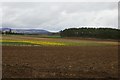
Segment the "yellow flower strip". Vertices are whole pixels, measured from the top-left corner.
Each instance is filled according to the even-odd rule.
[[[64,43],[56,42],[51,42],[41,41],[29,40],[0,40],[0,42],[20,42],[24,44],[25,43],[30,43],[36,45],[48,45],[55,46],[59,46],[66,45]]]

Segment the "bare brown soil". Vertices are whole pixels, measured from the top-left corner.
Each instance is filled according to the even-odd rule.
[[[117,46],[103,47],[89,47],[81,46],[83,47],[74,46],[68,47],[70,46],[63,46],[54,47],[56,46],[51,47],[43,46],[4,46],[2,47],[3,69],[3,78],[47,78],[60,77],[67,78],[65,77],[80,78],[116,78],[117,76],[118,66],[117,68],[118,62],[118,50]]]

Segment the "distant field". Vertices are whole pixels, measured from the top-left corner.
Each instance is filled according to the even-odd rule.
[[[113,41],[106,41],[92,40],[94,41],[90,40],[82,40],[72,39],[58,38],[51,38],[53,37],[49,38],[41,38],[29,36],[12,36],[8,35],[10,36],[2,36],[2,40],[0,40],[1,43],[2,41],[2,45],[13,46],[18,46],[16,45],[23,46],[32,46],[30,45],[35,46],[113,46],[118,45],[118,42],[116,41],[117,42]]]
[[[24,36],[18,35],[20,36],[10,35],[3,35],[0,41],[2,46],[2,68],[3,68],[2,72],[3,78],[54,78],[58,77],[63,78],[107,78],[106,80],[112,79],[113,78],[117,78],[118,70],[118,42],[116,41],[102,40],[95,40],[79,39],[59,38],[43,38],[36,36]]]

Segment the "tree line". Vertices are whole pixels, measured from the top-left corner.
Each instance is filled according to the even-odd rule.
[[[76,37],[89,38],[94,38],[107,39],[120,39],[120,29],[105,28],[104,28],[71,28],[67,29],[60,31],[60,36],[63,37]]]
[[[0,34],[9,35],[25,35],[22,33],[16,33],[11,30],[13,29],[10,29],[6,31],[0,31]]]

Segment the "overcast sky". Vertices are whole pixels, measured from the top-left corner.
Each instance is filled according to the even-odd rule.
[[[75,27],[85,27],[83,26],[90,27],[105,27],[114,28],[118,28],[118,3],[116,2],[103,2],[105,3],[97,2],[36,2],[18,2],[5,3],[7,2],[1,4],[3,5],[1,6],[2,10],[2,27],[19,28],[25,28],[43,29],[51,31],[58,31],[62,30],[66,28]],[[1,13],[1,9],[0,11]]]

